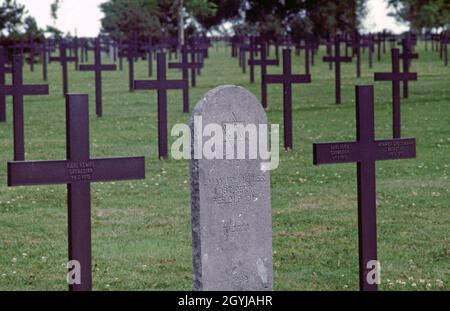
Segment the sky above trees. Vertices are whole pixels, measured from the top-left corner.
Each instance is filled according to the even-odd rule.
[[[84,36],[96,36],[100,28],[100,20],[103,15],[98,6],[106,0],[64,0],[61,4],[58,14],[58,19],[55,25],[50,13],[50,5],[55,0],[17,0],[18,3],[25,5],[30,15],[36,18],[39,27],[44,28],[48,25],[54,25],[65,33],[69,32],[73,35]],[[385,0],[368,0],[368,7],[369,11],[364,24],[365,28],[371,31],[380,31],[385,28],[394,32],[399,33],[408,29],[403,25],[396,23],[395,18],[388,16],[389,11]]]

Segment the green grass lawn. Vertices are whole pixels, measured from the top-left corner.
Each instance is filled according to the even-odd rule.
[[[156,94],[152,91],[128,92],[127,64],[122,72],[105,72],[103,78],[104,116],[100,119],[95,117],[94,73],[75,72],[70,64],[70,93],[90,93],[91,157],[129,156],[146,155],[146,180],[141,181],[92,184],[92,224],[93,282],[95,290],[191,290],[192,284],[189,171],[187,161],[159,160],[157,156],[157,133]],[[365,53],[361,79],[356,79],[355,62],[343,66],[342,106],[334,105],[334,75],[321,60],[324,52],[323,46],[311,70],[313,84],[293,86],[294,151],[287,153],[282,150],[279,168],[272,172],[271,181],[273,220],[274,286],[276,290],[358,290],[357,200],[356,195],[356,164],[312,166],[312,143],[356,139],[354,86],[358,84],[375,84],[376,113],[375,120],[377,138],[391,138],[391,82],[373,82],[373,71],[390,71],[390,54],[384,54],[382,63],[374,62],[374,70],[369,70]],[[419,81],[410,83],[410,100],[402,100],[402,136],[417,138],[417,159],[377,162],[378,253],[381,264],[381,290],[448,290],[450,278],[450,67],[444,67],[437,53],[425,51],[419,46],[420,60],[414,62],[411,70],[419,72]],[[8,121],[0,126],[0,290],[66,290],[67,234],[66,186],[50,186],[7,188],[6,164],[12,157],[12,106],[8,97]],[[26,160],[65,159],[65,105],[61,89],[60,66],[54,62],[49,68],[50,96],[25,99],[25,132]],[[247,88],[259,97],[259,69],[256,70],[257,83],[250,85],[248,75],[243,74],[226,47],[212,48],[196,87],[190,91],[191,108],[208,91],[221,84],[236,84]],[[171,91],[168,97],[169,130],[176,123],[187,123],[191,115],[182,113],[182,91]],[[268,118],[271,123],[283,124],[282,85],[270,85]],[[41,83],[40,65],[33,74],[24,66],[24,75],[26,83]],[[136,79],[146,79],[146,62],[140,61],[136,66]],[[303,71],[303,59],[295,56],[293,72]],[[181,75],[172,69],[168,77],[175,78]],[[281,67],[269,69],[269,73],[281,73]]]

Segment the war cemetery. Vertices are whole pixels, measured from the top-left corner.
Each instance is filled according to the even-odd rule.
[[[1,0],[0,5],[0,291],[448,291],[450,276],[450,69],[448,65],[450,38],[450,5],[448,1],[385,0],[323,1],[298,0],[272,1],[232,0],[55,0],[49,1]],[[75,11],[81,15],[72,28],[65,29]],[[48,23],[42,22],[41,15],[48,16]],[[82,33],[83,26],[92,32]]]

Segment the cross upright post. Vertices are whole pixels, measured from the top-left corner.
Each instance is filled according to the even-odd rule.
[[[279,75],[265,75],[264,78],[265,83],[270,84],[283,84],[284,127],[284,145],[286,150],[292,150],[293,146],[292,131],[292,85],[294,84],[311,83],[311,76],[308,74],[302,75],[298,75],[292,74],[291,61],[291,49],[283,49],[283,74]]]
[[[60,62],[62,70],[63,90],[63,96],[65,96],[68,92],[68,72],[67,63],[76,61],[75,57],[71,57],[67,56],[67,44],[64,40],[60,42],[59,53],[60,53],[59,57],[50,57],[50,61]]]
[[[346,46],[351,47],[356,53],[356,74],[357,78],[360,78],[361,76],[361,48],[363,45],[362,43],[361,45],[361,40],[359,36],[360,35],[357,35],[355,40],[348,43],[347,44]]]
[[[375,162],[381,160],[387,160],[415,158],[416,154],[416,143],[414,139],[375,140],[374,117],[374,97],[373,86],[356,86],[356,107],[357,137],[356,142],[345,142],[313,144],[314,165],[345,163],[357,163],[358,209],[359,265],[359,271],[360,289],[364,291],[376,291],[379,278],[379,264],[377,260],[377,237],[376,214],[376,175]]]
[[[13,97],[13,119],[14,153],[14,161],[23,161],[25,157],[24,130],[24,104],[23,106],[24,96],[33,95],[49,95],[49,90],[48,85],[23,85],[23,74],[22,69],[23,63],[21,55],[15,55],[13,58],[13,64],[12,85],[6,85],[0,88],[0,97],[3,95],[9,95]]]
[[[101,45],[100,40],[98,37],[95,41],[95,49],[94,47],[95,56],[94,61],[96,62],[92,65],[80,65],[79,68],[80,71],[94,71],[95,73],[96,102],[96,116],[101,117],[103,113],[102,104],[102,71],[114,71],[117,69],[115,64],[102,65],[101,54]]]
[[[400,73],[400,62],[399,49],[391,49],[392,67],[392,72],[388,73],[375,73],[374,76],[375,81],[392,81],[392,95],[393,117],[393,138],[401,138],[401,118],[400,95],[400,81],[409,80],[417,80],[417,73]]]
[[[189,56],[188,52],[187,47],[186,45],[183,45],[181,49],[181,63],[169,63],[169,68],[174,69],[181,69],[182,71],[182,79],[186,81],[188,81],[187,82],[189,86],[189,69],[198,67],[203,65],[200,63],[190,63],[188,58]],[[183,88],[183,112],[188,114],[189,110],[189,87],[185,88]],[[195,70],[192,72],[194,76],[195,74]]]
[[[402,44],[403,50],[401,54],[399,56],[402,61],[403,74],[404,73],[409,73],[410,71],[411,61],[414,59],[418,59],[419,57],[418,53],[413,53],[411,47],[410,41],[406,39],[402,39]],[[409,87],[408,80],[403,80],[403,98],[407,99],[408,97],[409,99]]]
[[[168,158],[168,141],[167,118],[167,91],[188,88],[188,80],[167,80],[166,73],[166,59],[164,53],[158,53],[157,58],[157,81],[145,80],[136,80],[133,87],[137,90],[157,90],[158,98],[158,134],[159,158]]]
[[[277,66],[279,65],[279,61],[274,59],[274,60],[267,59],[267,49],[266,44],[262,43],[261,44],[260,55],[260,59],[258,60],[249,60],[249,65],[254,66],[259,65],[260,67],[261,81],[261,98],[262,106],[265,108],[269,107],[268,106],[267,95],[267,84],[265,83],[265,79],[267,72],[267,66]]]
[[[6,67],[6,56],[4,48],[0,45],[0,88],[2,88],[5,86],[5,82],[6,74],[8,73],[12,73],[12,68],[10,67]],[[6,122],[6,94],[0,90],[0,122]]]
[[[351,62],[351,57],[342,57],[340,54],[340,37],[336,35],[335,42],[334,56],[327,56],[323,57],[323,61],[326,62],[331,62],[335,64],[335,90],[336,104],[341,104],[341,62],[345,62],[347,63]]]
[[[69,290],[74,291],[88,291],[92,289],[91,260],[91,198],[90,183],[95,182],[102,182],[120,180],[145,179],[145,163],[144,157],[91,159],[89,149],[89,132],[88,99],[87,95],[66,95],[66,123],[67,159],[56,161],[18,161],[8,162],[8,186],[24,186],[58,184],[67,184],[68,216],[68,254],[69,266],[76,261],[80,266],[79,282],[69,282]]]

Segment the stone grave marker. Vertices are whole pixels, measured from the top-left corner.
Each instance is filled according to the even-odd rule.
[[[262,161],[259,156],[254,159],[229,159],[229,153],[224,146],[223,155],[224,159],[193,158],[190,165],[191,183],[191,201],[194,290],[247,291],[273,290],[271,205],[270,200],[270,175],[268,170],[261,170]],[[206,126],[216,123],[224,129],[229,125],[243,125],[241,126],[267,124],[267,119],[263,108],[255,96],[243,88],[235,86],[221,86],[207,93],[195,108],[191,120],[191,154],[201,153],[204,145],[195,137],[197,130],[203,132]],[[238,141],[243,140],[247,143],[249,136],[244,134],[244,139],[242,135],[224,135],[224,145],[236,147]],[[197,117],[202,117],[202,125],[198,125],[195,121]]]

